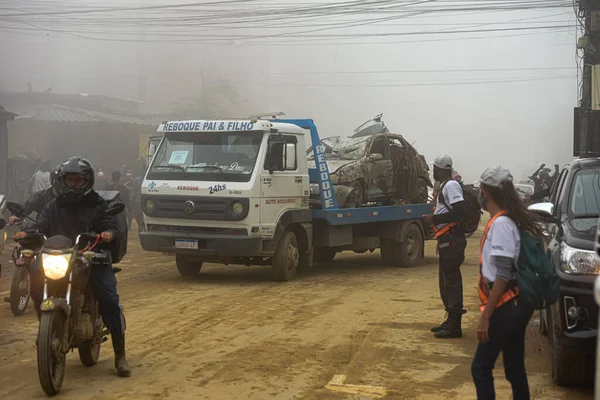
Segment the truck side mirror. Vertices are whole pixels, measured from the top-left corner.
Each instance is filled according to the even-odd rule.
[[[148,147],[148,158],[151,159],[154,155],[156,151],[156,145],[154,143],[150,143]]]
[[[283,164],[284,170],[296,170],[297,166],[296,165],[296,143],[286,143],[284,149],[283,156],[282,154],[283,160]]]

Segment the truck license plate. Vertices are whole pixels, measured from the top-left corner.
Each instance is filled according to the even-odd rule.
[[[176,248],[189,249],[198,249],[198,240],[186,239],[176,239],[175,242],[175,246]]]

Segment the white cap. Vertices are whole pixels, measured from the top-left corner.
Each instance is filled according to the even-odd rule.
[[[434,164],[435,166],[441,169],[448,170],[452,170],[452,158],[447,155],[443,155],[439,156],[435,159]]]
[[[480,178],[480,182],[488,186],[501,188],[504,182],[513,180],[513,176],[511,174],[509,170],[501,166],[497,166],[486,169],[482,174]]]

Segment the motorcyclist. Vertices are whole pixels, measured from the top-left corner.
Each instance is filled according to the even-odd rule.
[[[545,168],[545,164],[541,164],[541,166],[534,173],[530,178],[535,183],[535,188],[534,192],[540,192],[546,189],[550,189],[552,185],[559,175],[559,165],[557,164],[554,165],[555,169],[554,175],[550,176],[550,168]]]
[[[57,176],[57,172],[56,168],[50,173],[50,181],[52,186],[50,188],[41,190],[34,193],[31,196],[23,205],[24,215],[29,215],[34,212],[39,214],[42,210],[46,204],[47,204],[58,195],[56,182]],[[20,217],[18,216],[14,215],[9,218],[8,223],[10,225],[14,224]]]
[[[94,217],[106,210],[108,206],[107,202],[93,190],[95,173],[90,162],[83,157],[71,157],[61,165],[57,175],[57,186],[59,195],[44,207],[37,219],[36,229],[47,236],[62,235],[70,238],[74,241],[79,234],[89,231],[101,232],[101,239],[103,243],[99,249],[108,249],[118,233],[118,227],[114,216]],[[129,377],[131,372],[125,355],[125,322],[119,302],[119,296],[117,292],[117,282],[113,271],[112,264],[108,263],[92,266],[90,283],[93,287],[104,323],[110,331],[115,355],[115,365],[118,376]],[[42,269],[38,267],[32,268],[31,295],[37,310],[41,304],[44,278]],[[88,226],[93,219],[92,227]]]

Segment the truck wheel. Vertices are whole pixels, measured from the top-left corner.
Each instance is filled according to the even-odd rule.
[[[190,258],[180,254],[176,254],[176,265],[179,272],[182,276],[197,276],[200,271],[202,266],[202,262],[198,261],[194,261],[194,260]]]
[[[331,262],[335,257],[337,253],[335,249],[327,247],[316,247],[314,250],[314,259],[319,262]]]
[[[423,238],[420,230],[415,224],[411,224],[407,228],[401,243],[394,243],[393,252],[394,265],[398,267],[412,267],[416,266],[421,256],[423,248]]]
[[[286,231],[280,239],[272,261],[273,279],[277,281],[289,281],[294,277],[300,260],[300,252],[298,246],[296,237],[294,233],[290,231]]]
[[[562,331],[562,326],[557,320],[559,314],[558,303],[549,308],[546,314],[548,321],[548,335],[550,343],[550,350],[552,365],[552,376],[555,384],[561,386],[573,386],[583,384],[589,377],[587,355],[580,346],[575,346],[567,344]]]

